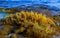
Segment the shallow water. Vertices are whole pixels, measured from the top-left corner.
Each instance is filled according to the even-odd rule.
[[[3,19],[8,16],[8,13],[4,12],[0,12],[0,19]]]

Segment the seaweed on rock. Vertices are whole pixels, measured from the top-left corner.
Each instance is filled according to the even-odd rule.
[[[58,26],[52,20],[53,20],[45,16],[46,16],[38,13],[34,13],[32,10],[31,12],[27,12],[27,11],[25,12],[25,11],[21,11],[20,13],[11,14],[9,17],[7,17],[7,18],[3,19],[3,23],[5,24],[3,25],[4,27],[3,28],[4,28],[4,30],[0,30],[0,32],[1,34],[0,35],[8,35],[10,31],[10,33],[14,33],[17,34],[17,35],[21,35],[28,38],[53,38],[53,35],[57,35],[59,30],[58,30]],[[20,36],[16,37],[16,34],[15,37],[13,37],[14,35],[11,36],[14,38],[16,37],[17,38]],[[6,25],[6,26],[5,26]],[[6,27],[6,28],[5,27]],[[2,32],[2,33],[1,32]]]

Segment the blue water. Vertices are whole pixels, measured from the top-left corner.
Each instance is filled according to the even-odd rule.
[[[30,6],[34,4],[40,4],[47,5],[51,7],[51,9],[54,9],[52,7],[55,7],[60,9],[60,2],[54,2],[50,1],[52,2],[46,1],[47,2],[42,1],[44,2],[40,1],[5,1],[1,2],[0,0],[0,8],[5,7],[6,8],[10,8],[17,7],[21,5]]]
[[[53,13],[51,14],[55,15],[53,14],[58,15],[59,14],[60,16],[60,1],[58,0],[49,0],[51,1],[47,0],[16,0],[18,1],[14,0],[16,1],[12,0],[7,0],[3,1],[5,0],[0,0],[0,8],[16,8],[17,6],[19,9],[22,5],[24,9],[25,7],[29,6],[33,6],[35,4],[39,4],[40,6],[44,5],[42,6],[46,5],[45,6],[50,12],[50,9]],[[5,13],[0,13],[0,18],[4,18],[2,17],[5,16]],[[37,5],[36,7],[38,7]],[[59,12],[59,13],[58,14],[58,12]]]
[[[0,0],[1,1],[34,1],[45,2],[60,2],[60,0]]]

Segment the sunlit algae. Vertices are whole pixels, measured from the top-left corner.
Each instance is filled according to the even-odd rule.
[[[58,35],[59,33],[58,27],[53,21],[53,20],[48,17],[45,17],[47,16],[40,14],[32,12],[34,11],[29,12],[25,11],[27,12],[23,11],[22,11],[19,13],[11,14],[6,18],[0,21],[3,22],[3,26],[0,31],[0,38],[6,38],[6,35],[7,37],[10,33],[12,35],[9,37],[14,38],[19,38],[20,36],[18,35],[21,35],[26,38],[53,38],[54,35]],[[22,37],[21,36],[21,38],[22,38]]]

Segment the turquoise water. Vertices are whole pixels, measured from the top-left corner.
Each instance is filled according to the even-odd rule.
[[[4,12],[0,12],[0,19],[3,19],[8,16],[8,13]]]

